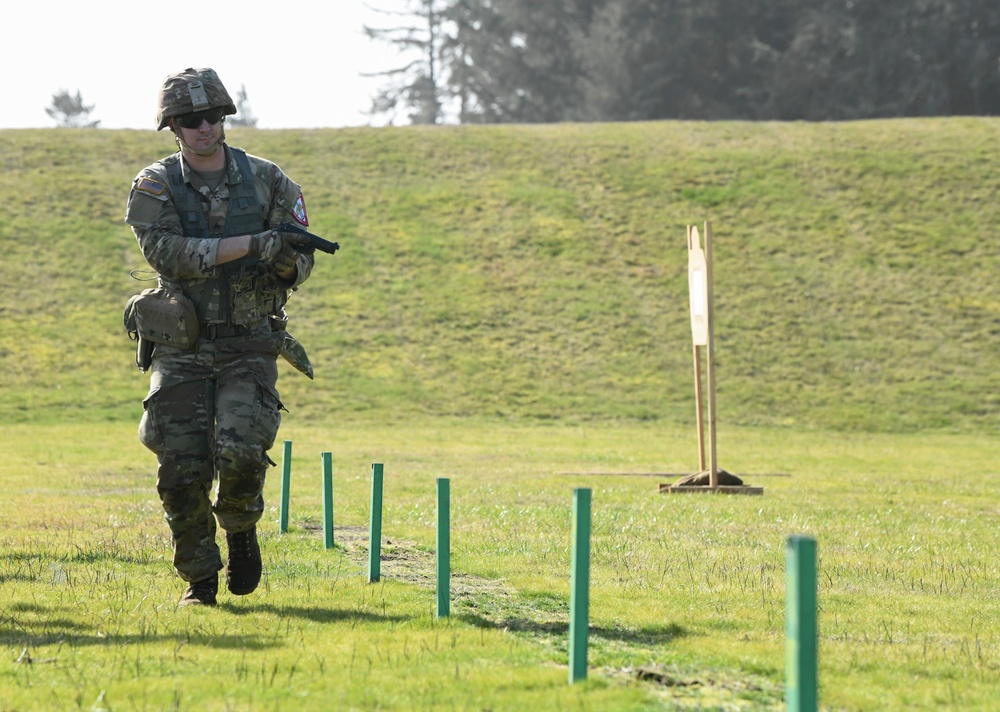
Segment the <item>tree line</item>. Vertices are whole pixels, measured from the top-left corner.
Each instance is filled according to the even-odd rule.
[[[416,51],[412,63],[386,74],[386,83],[373,103],[372,113],[407,114],[411,123],[516,123],[677,119],[830,120],[942,115],[992,115],[1000,113],[1000,4],[978,0],[406,0],[408,9],[393,28],[365,28],[371,38]]]
[[[98,128],[101,120],[91,120],[90,116],[96,105],[85,103],[79,90],[74,95],[66,89],[62,89],[53,95],[50,106],[45,108],[45,112],[56,121],[59,128]],[[245,84],[241,86],[235,101],[237,115],[229,117],[228,122],[230,126],[256,127],[258,120],[251,109]]]

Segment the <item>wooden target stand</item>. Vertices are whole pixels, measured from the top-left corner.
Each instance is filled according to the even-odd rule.
[[[675,484],[660,483],[658,491],[662,493],[711,493],[763,495],[763,488],[731,483],[740,480],[719,469],[717,457],[714,345],[712,246],[710,222],[704,224],[704,249],[696,226],[687,226],[689,261],[689,287],[694,366],[697,431],[699,454],[699,471],[693,475],[684,477]],[[706,416],[702,383],[702,351],[706,351],[708,447],[706,459],[705,428]]]

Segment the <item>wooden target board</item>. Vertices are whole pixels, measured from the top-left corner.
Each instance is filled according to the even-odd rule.
[[[710,222],[705,222],[704,226],[704,247],[697,227],[689,225],[687,229],[689,301],[692,336],[695,385],[695,402],[699,456],[699,475],[707,474],[708,485],[659,485],[659,492],[709,492],[751,494],[763,494],[763,488],[738,485],[720,485],[717,458],[713,300],[712,241]],[[703,350],[705,354],[707,381],[703,390],[702,365]],[[708,450],[705,441],[706,419],[708,434]],[[707,410],[705,405],[707,389]]]

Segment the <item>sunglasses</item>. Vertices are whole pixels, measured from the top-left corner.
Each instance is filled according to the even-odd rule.
[[[186,129],[195,129],[201,126],[202,121],[206,121],[210,124],[215,124],[221,121],[225,114],[223,109],[217,108],[185,114],[177,117],[177,121],[179,125]]]

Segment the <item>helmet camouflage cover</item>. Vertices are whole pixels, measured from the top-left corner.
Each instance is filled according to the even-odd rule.
[[[194,112],[223,107],[226,115],[237,114],[237,109],[226,89],[215,71],[209,68],[187,68],[181,72],[170,75],[165,79],[160,90],[157,115],[157,130],[165,129],[170,118]]]

